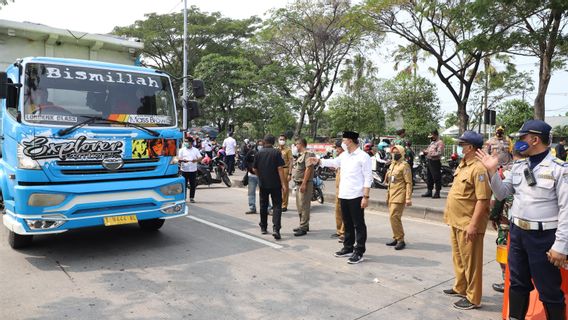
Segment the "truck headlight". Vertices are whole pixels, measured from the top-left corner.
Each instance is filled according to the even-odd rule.
[[[33,230],[40,230],[51,229],[56,228],[64,224],[67,221],[61,220],[33,220],[27,219],[25,220],[29,228]]]
[[[66,196],[61,194],[50,194],[38,193],[35,193],[31,194],[28,200],[28,205],[30,206],[34,206],[38,207],[42,206],[46,207],[59,205],[60,204],[65,200]]]
[[[41,170],[41,167],[37,161],[31,158],[24,154],[22,145],[18,145],[17,157],[18,159],[18,168],[22,169],[35,170]]]
[[[164,195],[174,195],[181,194],[183,191],[183,187],[181,183],[174,183],[176,184],[172,184],[165,186],[161,187],[160,190]]]

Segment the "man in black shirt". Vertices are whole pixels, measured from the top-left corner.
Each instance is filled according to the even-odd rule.
[[[268,206],[269,196],[272,198],[273,210],[273,235],[276,240],[280,239],[281,220],[282,208],[282,193],[287,190],[288,184],[284,172],[285,163],[279,150],[273,148],[275,141],[275,137],[269,134],[264,139],[264,148],[258,152],[254,160],[253,168],[259,180],[260,194],[260,225],[262,235],[267,233]]]
[[[556,150],[556,158],[560,159],[561,160],[566,161],[567,159],[566,160],[567,153],[565,148],[566,138],[561,138],[559,141],[559,142],[555,148]]]

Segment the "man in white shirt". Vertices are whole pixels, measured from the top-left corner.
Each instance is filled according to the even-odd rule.
[[[189,186],[190,190],[190,202],[195,203],[194,197],[197,185],[197,163],[202,160],[201,154],[197,148],[193,147],[194,140],[191,136],[184,141],[183,147],[179,150],[178,157],[180,165],[180,169],[184,178],[186,182],[186,186]]]
[[[209,137],[209,135],[206,135],[205,139],[202,142],[201,149],[206,153],[209,158],[213,158],[212,151],[212,146]]]
[[[363,261],[363,255],[366,249],[365,244],[367,236],[367,230],[364,218],[364,209],[368,206],[369,194],[372,181],[371,159],[368,154],[359,149],[358,133],[349,131],[344,131],[343,136],[342,147],[345,151],[339,157],[332,159],[326,159],[310,158],[310,162],[314,164],[318,163],[321,167],[341,168],[341,178],[339,186],[339,196],[340,201],[343,221],[345,229],[344,240],[344,245],[342,249],[334,254],[337,257],[349,257],[348,264],[356,264]]]
[[[230,132],[229,132],[228,136],[223,142],[222,148],[223,147],[224,148],[226,156],[226,161],[228,169],[228,175],[232,175],[234,171],[235,157],[237,144],[235,139],[232,137],[234,133]]]

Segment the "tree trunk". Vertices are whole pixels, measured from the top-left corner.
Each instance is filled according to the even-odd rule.
[[[546,56],[541,59],[539,74],[539,79],[538,92],[534,102],[534,118],[540,120],[544,120],[545,116],[545,97],[551,77],[550,65],[550,61]]]
[[[309,101],[304,100],[304,101],[302,104],[299,119],[296,125],[296,127],[294,133],[294,137],[300,137],[303,127],[305,117],[308,103]]]
[[[459,129],[459,135],[463,134],[463,132],[467,130],[468,123],[469,121],[469,117],[466,111],[466,106],[464,102],[462,101],[458,101],[458,109]]]

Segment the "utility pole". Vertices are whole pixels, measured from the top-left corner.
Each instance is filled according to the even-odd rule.
[[[484,97],[483,114],[484,117],[487,112],[488,108],[488,97],[489,85],[490,75],[489,77],[490,69],[490,58],[485,56],[484,61],[485,80],[484,89]],[[482,121],[484,122],[483,130],[483,134],[485,138],[490,138],[487,134],[487,126],[486,121]]]
[[[184,25],[183,48],[183,99],[182,112],[183,116],[182,117],[183,121],[182,126],[184,132],[188,129],[187,126],[188,119],[187,118],[188,113],[187,106],[187,98],[188,100],[187,91],[187,34],[187,0],[184,0]]]

